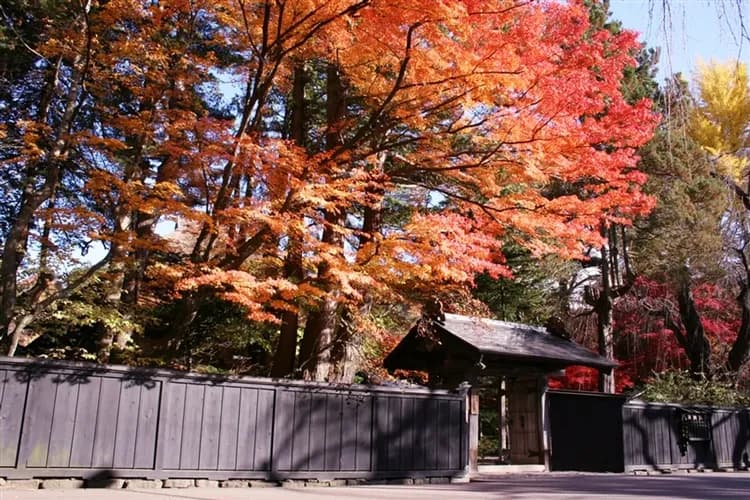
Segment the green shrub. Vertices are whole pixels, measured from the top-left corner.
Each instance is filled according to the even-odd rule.
[[[638,397],[647,401],[671,403],[684,403],[723,406],[750,406],[750,394],[738,390],[735,383],[730,380],[720,378],[712,379],[704,377],[694,378],[686,371],[669,371],[658,374],[638,391]]]

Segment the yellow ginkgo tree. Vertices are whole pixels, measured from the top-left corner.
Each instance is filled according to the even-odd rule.
[[[750,358],[750,235],[747,230],[747,221],[750,214],[750,173],[748,155],[750,144],[750,91],[747,64],[731,62],[699,64],[696,79],[695,103],[689,119],[689,132],[692,137],[708,155],[713,164],[713,171],[711,175],[723,181],[731,192],[723,225],[727,231],[725,235],[738,268],[737,280],[740,285],[739,304],[742,309],[742,319],[734,342],[728,356],[727,369],[732,372],[738,371]],[[687,287],[682,309],[697,319],[697,313]],[[683,316],[683,324],[700,325],[700,321],[686,321]]]
[[[715,159],[718,172],[738,182],[747,177],[748,160],[746,150],[750,144],[750,135],[747,130],[750,125],[750,89],[748,85],[748,70],[746,64],[735,62],[711,63],[699,63],[696,78],[697,89],[696,102],[690,121],[690,132],[694,139]]]

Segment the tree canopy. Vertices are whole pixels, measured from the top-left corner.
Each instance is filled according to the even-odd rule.
[[[25,336],[41,333],[44,316],[69,307],[70,300],[97,278],[102,300],[119,320],[97,324],[102,360],[114,345],[124,349],[132,335],[154,324],[153,308],[173,302],[173,316],[159,321],[159,331],[170,331],[172,345],[183,345],[206,301],[217,298],[240,307],[250,320],[279,326],[274,374],[300,373],[319,378],[344,377],[339,366],[375,311],[386,303],[412,303],[431,295],[461,293],[474,284],[475,275],[510,276],[503,249],[571,258],[602,242],[601,221],[626,224],[653,208],[654,200],[641,189],[646,177],[637,169],[637,149],[650,139],[658,118],[648,99],[628,100],[622,90],[623,73],[636,66],[636,33],[591,25],[586,2],[359,0],[145,2],[137,0],[29,3],[18,0],[3,8],[0,54],[1,161],[3,182],[0,332],[11,355]],[[105,249],[96,264],[84,255],[92,248]],[[165,220],[178,225],[177,233],[165,234]]]

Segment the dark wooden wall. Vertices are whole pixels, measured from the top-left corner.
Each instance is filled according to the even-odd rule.
[[[625,470],[672,468],[747,468],[750,464],[748,457],[750,450],[750,410],[743,408],[720,408],[666,404],[648,404],[631,402],[623,407],[624,450]],[[709,426],[708,439],[683,435],[682,415],[686,412],[706,419]]]
[[[260,479],[452,476],[465,474],[467,465],[467,430],[465,394],[416,388],[407,389],[371,386],[336,386],[244,378],[219,378],[173,372],[0,358],[0,478],[79,477],[207,478],[211,479],[256,478]]]
[[[750,468],[750,408],[723,408],[650,403],[628,401],[622,396],[561,391],[550,391],[548,395],[551,442],[551,469],[558,470],[609,471],[614,472],[650,469]],[[682,419],[685,413],[705,420],[707,427],[706,436],[685,435]]]
[[[624,467],[622,450],[623,434],[622,408],[625,401],[625,397],[616,397],[595,393],[548,391],[547,398],[549,407],[548,412],[550,423],[550,469],[554,471],[576,470],[598,472],[622,472]]]

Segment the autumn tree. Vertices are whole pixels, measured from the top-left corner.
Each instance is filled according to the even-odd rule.
[[[196,170],[183,167],[197,159],[208,162],[221,153],[226,122],[210,115],[206,91],[212,80],[208,72],[218,66],[212,56],[220,43],[211,14],[200,3],[145,7],[139,2],[118,1],[90,3],[48,2],[36,9],[5,11],[6,36],[22,49],[22,59],[33,60],[25,72],[19,71],[6,78],[4,160],[11,178],[9,198],[15,201],[6,218],[2,266],[2,333],[9,354],[13,353],[24,329],[59,300],[67,298],[96,274],[105,272],[110,286],[107,296],[113,310],[121,314],[120,333],[132,330],[132,311],[148,250],[159,246],[152,233],[158,216],[192,214],[189,192]],[[94,266],[77,256],[102,243],[106,253]],[[114,335],[110,327],[102,330],[102,352],[105,360]],[[18,30],[30,15],[38,17],[33,36]],[[86,268],[71,274],[71,269],[81,264]],[[204,148],[208,134],[212,145]],[[130,304],[120,306],[122,297]]]
[[[728,373],[736,375],[743,365],[747,356],[743,321],[730,328],[718,328],[710,313],[712,303],[719,303],[732,293],[738,293],[738,306],[744,311],[742,303],[747,292],[747,267],[745,263],[745,220],[747,208],[741,204],[746,171],[738,154],[743,147],[740,117],[747,93],[747,82],[735,76],[735,67],[704,66],[697,81],[698,93],[693,98],[686,83],[677,75],[664,90],[663,107],[666,118],[651,144],[644,149],[642,167],[650,176],[646,187],[659,201],[653,213],[637,225],[634,256],[640,273],[648,285],[635,290],[643,324],[659,325],[673,335],[677,344],[684,352],[693,376],[710,378]],[[721,324],[732,325],[725,317]]]
[[[60,224],[51,215],[57,211],[72,213],[83,208],[80,199],[64,187],[76,183],[70,167],[79,154],[75,147],[83,102],[84,84],[89,75],[91,50],[91,33],[88,25],[91,3],[73,4],[44,3],[26,10],[25,2],[14,2],[3,9],[5,45],[20,49],[19,66],[11,69],[9,54],[4,51],[2,153],[5,197],[10,203],[4,214],[2,256],[0,271],[0,332],[8,354],[13,354],[20,335],[33,319],[36,312],[67,292],[53,289],[54,243],[51,239],[54,224]],[[29,265],[27,254],[36,245],[38,258],[34,271],[25,279],[25,272]]]
[[[571,332],[576,332],[577,339],[597,349],[601,355],[609,359],[615,359],[615,346],[614,313],[617,301],[626,294],[634,282],[635,274],[630,257],[630,223],[628,217],[617,217],[627,213],[627,207],[621,215],[614,211],[603,215],[598,225],[602,243],[588,248],[580,260],[581,269],[569,275],[568,279],[559,279],[558,294],[562,299],[563,307],[559,314],[566,319]],[[656,50],[639,47],[633,51],[636,62],[621,74],[620,88],[626,102],[634,103],[657,96],[657,85],[654,77],[659,54]],[[621,23],[609,18],[609,2],[587,2],[591,24],[590,30],[605,30],[616,35],[623,29]],[[607,371],[600,371],[598,385],[600,392],[615,392],[615,377]],[[602,150],[613,154],[617,149],[609,145]],[[555,186],[551,189],[575,189],[575,186]],[[602,115],[598,115],[587,119],[600,119]]]
[[[250,320],[280,325],[273,374],[335,380],[349,377],[343,366],[357,332],[368,331],[368,313],[379,304],[420,300],[434,294],[467,289],[477,274],[509,275],[502,248],[511,244],[536,256],[556,254],[567,259],[604,240],[598,229],[602,219],[625,222],[650,208],[650,199],[640,191],[645,177],[635,169],[635,149],[648,140],[656,120],[648,101],[628,102],[621,91],[622,72],[634,64],[635,34],[592,28],[584,2],[456,1],[445,2],[350,0],[176,2],[162,5],[131,0],[114,0],[73,7],[63,23],[48,23],[34,50],[40,69],[60,58],[52,126],[31,115],[9,119],[4,144],[15,145],[6,162],[26,177],[31,198],[9,212],[3,252],[3,335],[14,340],[45,309],[98,273],[105,273],[108,300],[127,322],[149,301],[180,300],[170,323],[175,339],[189,331],[206,302],[220,298],[244,308]],[[45,255],[60,256],[89,241],[102,242],[105,259],[67,280],[67,263],[42,280]],[[158,222],[168,217],[179,220],[180,245],[159,235]],[[128,338],[102,330],[102,360],[111,344]],[[31,300],[35,289],[57,290],[41,300]],[[15,80],[21,88],[34,89],[26,75]],[[44,238],[44,217],[56,222]]]
[[[750,109],[750,92],[746,65],[731,63],[702,65],[697,80],[698,91],[696,98],[697,103],[691,118],[691,135],[710,156],[712,163],[711,175],[726,186],[729,196],[723,220],[724,232],[729,253],[727,262],[730,274],[739,288],[738,299],[742,313],[742,321],[726,363],[726,369],[730,372],[737,372],[748,360],[750,353],[750,270],[748,248],[747,216],[750,210],[750,182],[745,155],[747,144],[747,122]],[[692,300],[687,292],[685,301],[690,309]]]
[[[358,301],[359,287],[379,284],[382,294],[437,283],[465,285],[472,279],[473,271],[488,268],[503,272],[495,260],[501,235],[509,225],[518,231],[513,238],[537,252],[557,251],[569,255],[577,252],[581,234],[598,240],[586,222],[571,220],[580,205],[614,202],[618,188],[630,189],[638,176],[618,170],[614,178],[583,180],[580,188],[591,191],[590,196],[549,196],[543,186],[551,179],[577,178],[571,159],[579,156],[574,145],[554,130],[566,123],[580,124],[580,117],[604,106],[604,100],[568,101],[569,95],[560,95],[551,87],[576,70],[580,83],[588,82],[598,88],[604,82],[619,97],[618,76],[603,80],[587,66],[576,68],[574,60],[595,47],[609,46],[618,37],[601,34],[598,38],[583,40],[586,27],[564,36],[571,44],[560,44],[560,33],[537,16],[543,13],[572,20],[585,13],[580,6],[575,13],[556,6],[541,11],[522,5],[500,11],[471,11],[458,4],[421,12],[419,18],[406,6],[361,10],[361,30],[351,32],[364,42],[348,51],[339,50],[339,70],[346,76],[354,105],[338,147],[328,155],[341,164],[325,166],[347,171],[346,179],[378,173],[380,186],[373,201],[388,200],[390,193],[423,197],[423,207],[398,226],[369,238],[334,242],[335,248],[310,255],[325,256],[327,270],[338,270],[327,279],[340,280],[327,288],[340,294],[339,302]],[[362,228],[342,227],[325,215],[334,212],[359,212],[357,194],[336,195],[337,183],[330,181],[315,187],[341,206],[312,204],[308,219],[320,222],[318,248],[331,243],[325,229],[342,235]],[[507,34],[494,31],[495,37],[523,45],[524,62],[480,32],[502,21],[508,23]],[[601,132],[636,109],[620,99],[601,122],[590,121],[583,124]],[[534,22],[549,38],[526,43],[520,36]],[[519,98],[497,103],[498,88],[525,89]],[[545,43],[564,48],[559,62],[549,61],[549,52],[539,51]],[[606,169],[629,157],[625,150],[621,156],[600,154]],[[382,58],[383,46],[390,47],[381,69],[373,73],[366,61]],[[357,266],[358,258],[341,258],[349,241],[367,266]],[[622,68],[631,60],[625,51],[607,63]],[[414,24],[405,32],[391,24],[389,15]],[[366,254],[366,240],[378,253],[374,258]],[[543,153],[548,161],[543,165],[534,159]],[[608,131],[605,138],[587,137],[594,141],[612,139]],[[585,149],[596,156],[595,148],[588,142]],[[353,222],[351,217],[338,217],[344,224]],[[368,89],[370,95],[359,95],[358,89]],[[595,185],[603,182],[609,187],[599,190]],[[321,272],[310,275],[320,283]],[[443,71],[430,80],[430,72]],[[624,33],[618,39],[623,41],[631,35]],[[560,169],[562,160],[571,168]]]

